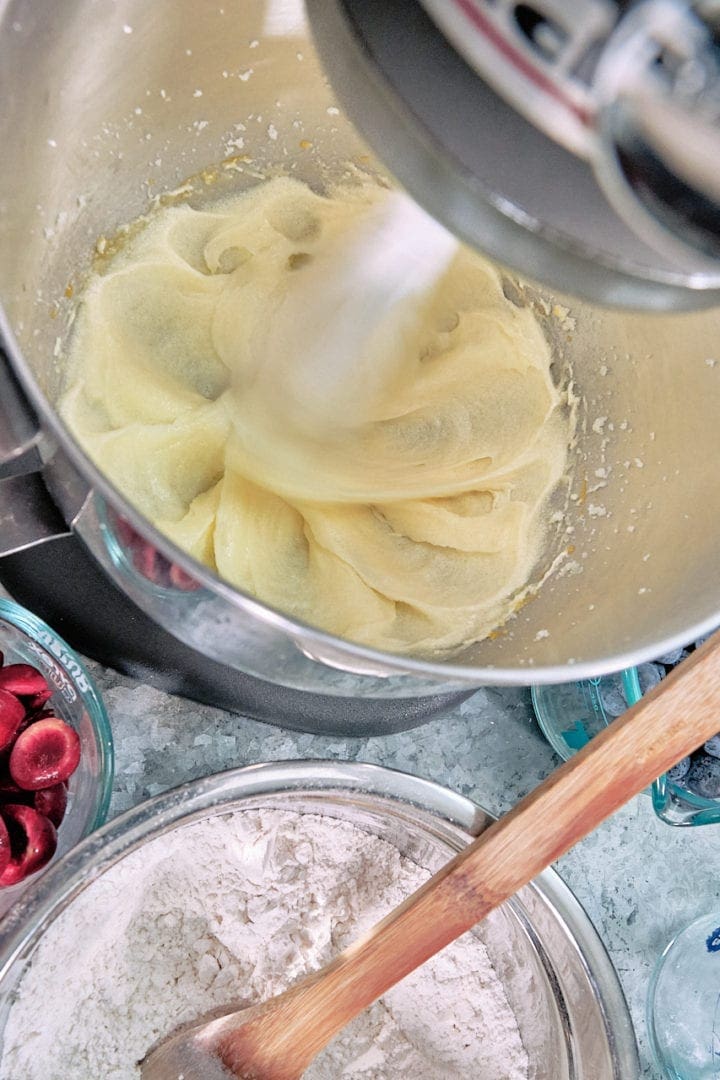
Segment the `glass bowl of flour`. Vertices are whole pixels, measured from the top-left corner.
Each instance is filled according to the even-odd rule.
[[[409,894],[492,820],[478,805],[433,783],[371,765],[310,761],[252,766],[199,780],[142,804],[90,837],[57,864],[7,918],[0,948],[0,1075],[6,1080],[85,1080],[136,1080],[139,1060],[159,1037],[209,1010],[247,1003],[275,994],[323,963]],[[548,1080],[623,1080],[639,1072],[631,1021],[614,970],[585,913],[554,871],[547,871],[497,912],[401,983],[348,1026],[311,1066],[305,1080],[380,1080],[408,1076],[416,1080]]]

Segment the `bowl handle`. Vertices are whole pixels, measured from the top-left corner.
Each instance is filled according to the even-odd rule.
[[[0,479],[0,559],[47,541],[70,535],[71,530],[65,522],[50,496],[39,472],[33,472],[20,476],[13,476]]]
[[[42,433],[39,423],[12,370],[6,355],[0,346],[0,558],[19,552],[42,542],[68,535],[70,531],[47,490],[39,471],[43,467],[38,448]]]
[[[25,396],[11,368],[6,355],[0,346],[0,467],[8,466],[36,446],[41,436],[41,430],[36,416]]]

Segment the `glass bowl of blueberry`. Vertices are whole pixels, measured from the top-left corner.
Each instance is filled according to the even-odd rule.
[[[532,686],[531,691],[535,713],[542,731],[560,757],[565,760],[655,686],[706,639],[702,638],[684,648],[678,648],[655,661],[609,675],[562,685]],[[649,793],[657,816],[671,825],[685,826],[720,823],[720,729],[719,733],[655,781]]]
[[[105,822],[112,788],[113,748],[109,722],[101,699],[82,661],[50,627],[14,602],[0,598],[0,917],[43,868]]]

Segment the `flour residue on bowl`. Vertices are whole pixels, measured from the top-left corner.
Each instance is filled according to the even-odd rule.
[[[417,304],[403,331],[344,366],[341,380],[315,356],[268,348],[268,338],[318,260],[347,243],[359,218],[376,211],[392,194],[379,182],[347,183],[322,195],[288,177],[277,177],[199,211],[186,205],[162,206],[108,259],[83,294],[71,346],[61,415],[94,460],[137,508],[177,544],[232,583],[280,611],[356,642],[401,653],[439,654],[483,638],[515,610],[539,564],[548,534],[547,503],[565,468],[572,427],[550,372],[553,355],[532,309],[509,301],[496,268],[462,247]],[[331,319],[333,284],[330,275],[324,294]]]
[[[183,826],[125,858],[88,887],[49,928],[36,951],[8,1019],[0,1072],[5,1080],[138,1080],[138,1061],[154,1043],[176,1027],[216,1008],[258,1001],[278,993],[331,958],[426,880],[428,873],[404,857],[391,844],[342,820],[272,809],[235,812]],[[528,1058],[503,986],[480,939],[468,933],[407,978],[348,1026],[306,1072],[306,1080],[388,1080],[406,1076],[418,1080],[527,1080]]]

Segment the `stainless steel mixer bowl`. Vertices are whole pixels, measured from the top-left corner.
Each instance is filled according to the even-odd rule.
[[[540,683],[586,677],[638,663],[706,631],[720,620],[720,490],[714,467],[720,460],[720,314],[633,316],[548,296],[546,325],[555,342],[559,378],[569,364],[581,402],[570,490],[537,579],[558,554],[565,559],[539,592],[500,632],[446,660],[429,661],[374,652],[300,624],[220,581],[157,534],[99,474],[62,425],[53,408],[63,377],[55,358],[66,335],[80,269],[88,267],[95,242],[146,210],[152,197],[200,173],[191,200],[212,197],[231,185],[252,184],[276,167],[320,184],[348,167],[379,168],[334,101],[307,35],[300,0],[258,0],[212,5],[180,0],[62,0],[8,0],[0,5],[0,130],[5,158],[0,180],[0,291],[6,347],[19,387],[0,366],[0,444],[8,457],[37,441],[46,483],[59,509],[116,583],[158,623],[207,656],[273,682],[316,692],[382,697],[423,695],[459,685]],[[158,587],[139,577],[117,554],[108,515],[113,506],[168,557],[196,577],[204,588],[193,593]],[[1,540],[30,543],[36,488],[26,479],[0,481]],[[48,513],[37,524],[38,535],[53,535]],[[23,397],[37,416],[42,435],[37,440]],[[236,159],[218,170],[202,171],[229,157]]]

